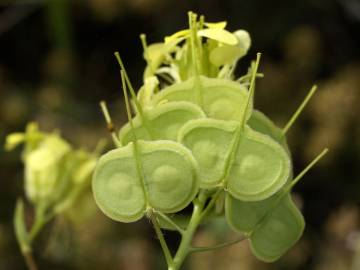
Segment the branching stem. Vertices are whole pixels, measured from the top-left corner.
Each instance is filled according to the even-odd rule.
[[[214,246],[204,247],[195,247],[191,248],[190,252],[192,253],[199,252],[204,252],[211,251],[222,248],[230,246],[238,243],[247,239],[244,235],[243,237],[240,238],[232,241],[220,244]]]
[[[179,270],[185,259],[187,255],[193,252],[192,244],[192,240],[195,233],[198,227],[201,223],[203,219],[209,212],[213,208],[217,198],[221,191],[217,191],[213,196],[210,201],[206,207],[206,203],[208,199],[208,194],[205,192],[200,192],[197,198],[193,202],[193,211],[188,225],[182,236],[180,244],[173,260],[173,264],[168,266],[168,270]]]
[[[157,216],[158,215],[171,225],[178,231],[181,235],[184,234],[185,231],[177,224],[167,215],[161,212],[156,212]]]

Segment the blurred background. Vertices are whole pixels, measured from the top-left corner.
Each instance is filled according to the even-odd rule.
[[[319,90],[289,133],[289,144],[293,154],[295,173],[300,171],[311,159],[325,147],[330,148],[330,153],[295,187],[295,196],[304,214],[307,226],[304,236],[282,259],[273,264],[261,263],[252,256],[246,241],[222,250],[190,256],[184,269],[299,270],[360,270],[360,18],[360,0],[295,0],[291,1],[231,0],[183,1],[153,0],[0,0],[0,144],[3,145],[6,133],[23,130],[28,121],[38,121],[43,130],[59,129],[64,137],[78,147],[93,149],[100,138],[108,136],[98,103],[101,99],[107,100],[117,128],[126,120],[120,87],[119,70],[112,53],[120,50],[133,83],[138,88],[142,83],[142,72],[145,65],[139,35],[146,32],[149,43],[159,41],[165,36],[187,26],[187,11],[191,10],[205,15],[207,21],[228,20],[228,30],[246,29],[251,33],[253,43],[249,55],[242,60],[237,72],[244,73],[257,51],[264,53],[260,69],[266,75],[259,82],[256,92],[256,107],[266,113],[280,126],[284,125],[314,83],[318,84]],[[34,255],[41,269],[118,269],[131,270],[165,269],[164,259],[151,225],[145,220],[129,225],[114,222],[105,217],[95,206],[89,189],[74,209],[49,224],[40,236],[34,248]],[[13,233],[12,219],[16,197],[23,196],[23,168],[19,160],[20,150],[9,153],[0,148],[0,269],[26,269]],[[236,236],[215,224],[200,230],[194,241],[201,246],[215,244],[219,238],[232,239]],[[175,248],[178,240],[175,234],[166,232],[170,245]]]

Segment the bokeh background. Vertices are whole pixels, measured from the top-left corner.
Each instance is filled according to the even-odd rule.
[[[293,154],[295,172],[299,172],[324,147],[330,147],[330,154],[295,187],[295,197],[303,212],[307,223],[305,234],[295,247],[275,264],[261,263],[253,257],[246,242],[221,250],[192,256],[183,269],[301,270],[360,270],[360,45],[360,0],[295,0],[291,1],[231,0],[186,1],[148,0],[0,0],[0,144],[3,145],[6,133],[23,130],[28,121],[38,121],[43,130],[59,129],[65,138],[77,146],[93,149],[100,138],[108,136],[98,103],[102,99],[107,100],[115,122],[118,127],[126,120],[120,86],[119,71],[113,55],[114,50],[120,50],[133,83],[138,88],[142,82],[142,71],[145,65],[139,35],[146,32],[149,43],[161,40],[165,36],[183,28],[187,22],[187,11],[191,10],[205,15],[208,21],[227,20],[229,30],[246,29],[251,33],[253,44],[248,56],[242,60],[237,72],[243,74],[258,50],[264,54],[260,70],[266,75],[257,85],[255,106],[266,113],[280,126],[285,124],[314,82],[320,86],[318,92],[289,133],[289,143]],[[132,270],[165,269],[164,260],[151,225],[145,220],[129,225],[116,223],[103,216],[94,204],[89,189],[73,209],[47,226],[34,246],[34,254],[41,269],[117,269]],[[19,160],[20,150],[9,153],[0,148],[0,270],[25,269],[13,232],[12,219],[16,197],[23,196],[23,168]],[[215,244],[221,237],[230,239],[237,237],[216,225],[201,229],[194,241],[200,245]],[[178,239],[175,234],[167,232],[170,244],[175,248]]]

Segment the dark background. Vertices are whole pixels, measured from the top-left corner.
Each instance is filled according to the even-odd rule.
[[[230,0],[214,1],[122,0],[84,0],[20,1],[0,0],[0,142],[2,146],[7,133],[23,130],[28,121],[38,121],[42,129],[49,131],[58,128],[66,139],[75,145],[93,149],[100,137],[108,137],[98,105],[99,100],[104,99],[109,102],[111,112],[118,128],[125,120],[118,67],[113,56],[114,51],[119,50],[125,62],[133,84],[139,88],[142,83],[142,71],[145,66],[139,34],[146,33],[149,43],[160,41],[163,37],[186,27],[188,10],[205,15],[208,22],[227,20],[229,30],[246,29],[252,35],[252,48],[237,70],[238,74],[244,73],[257,52],[263,52],[263,57],[260,69],[265,75],[256,88],[256,107],[266,113],[280,126],[284,125],[314,83],[319,84],[319,91],[289,133],[289,144],[293,154],[295,172],[299,172],[311,159],[325,147],[330,147],[330,154],[295,187],[295,196],[304,214],[307,224],[304,236],[290,252],[275,264],[259,263],[251,254],[245,242],[224,250],[192,256],[185,269],[273,269],[360,270],[354,265],[360,258],[360,123],[360,9],[360,0],[296,0],[290,1]],[[112,222],[101,214],[94,205],[89,191],[73,209],[47,226],[34,247],[35,256],[41,269],[164,269],[163,258],[150,224],[145,220],[131,225]],[[0,149],[0,269],[25,269],[12,229],[12,217],[16,198],[23,195],[22,165],[19,160],[20,150],[9,153]],[[195,240],[201,245],[216,242],[214,229],[202,229]],[[177,240],[172,233],[167,233],[174,248]]]

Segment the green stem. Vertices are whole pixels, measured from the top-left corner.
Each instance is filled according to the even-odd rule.
[[[242,76],[236,80],[237,82],[242,83],[243,83],[244,80],[247,80],[251,78],[252,76],[252,74],[248,74],[243,76]],[[263,78],[264,76],[264,74],[262,73],[257,73],[256,76],[256,78]]]
[[[183,229],[168,216],[165,214],[161,212],[156,212],[157,216],[158,215],[171,225],[181,234],[184,234],[184,229]]]
[[[38,268],[35,262],[34,258],[32,254],[31,245],[32,242],[36,236],[40,231],[45,224],[50,220],[51,216],[46,214],[46,210],[47,208],[45,204],[38,204],[35,210],[34,222],[29,233],[28,232],[26,227],[26,223],[24,218],[25,214],[24,204],[22,200],[18,199],[16,206],[14,218],[14,225],[16,237],[20,247],[21,251],[26,263],[28,270],[37,270]]]
[[[100,107],[104,116],[107,126],[107,128],[111,135],[114,143],[116,147],[121,147],[121,143],[118,138],[116,134],[114,125],[111,118],[110,114],[105,101],[101,101],[100,103]]]
[[[309,92],[305,98],[295,112],[283,129],[282,132],[282,137],[284,137],[288,131],[297,119],[309,101],[316,91],[318,86],[314,85]]]
[[[222,190],[223,189],[218,189],[220,190],[217,190],[215,194],[212,197],[212,198],[204,210],[201,214],[201,220],[202,220],[207,216],[209,212],[214,206],[216,202],[216,201],[220,194]]]
[[[193,202],[193,211],[189,222],[186,230],[179,228],[178,229],[181,235],[181,239],[180,244],[176,253],[174,257],[172,257],[155,216],[152,213],[150,216],[164,253],[168,266],[168,270],[179,270],[184,261],[188,254],[195,252],[199,252],[201,248],[204,251],[222,247],[237,243],[244,239],[238,239],[234,241],[216,246],[216,247],[203,248],[201,247],[197,248],[192,247],[192,240],[195,233],[198,227],[201,223],[204,218],[208,215],[209,211],[213,208],[218,197],[221,192],[220,188],[216,193],[212,195],[211,199],[207,204],[207,201],[210,195],[207,191],[201,191],[198,196]]]
[[[204,209],[208,196],[205,192],[200,192],[198,198],[194,200],[193,204],[194,204],[193,212],[187,228],[182,236],[180,244],[178,249],[173,260],[173,265],[169,265],[168,270],[179,270],[186,257],[192,250],[191,243],[194,235],[203,218],[205,217],[209,210],[214,205],[217,195],[213,196],[207,207]]]
[[[33,224],[29,233],[29,239],[30,243],[32,242],[41,230],[43,227],[49,220],[45,215],[46,208],[44,206],[38,205],[40,206],[36,208],[35,213],[35,220]]]
[[[211,251],[225,247],[227,247],[238,243],[248,238],[245,237],[245,236],[238,239],[228,242],[220,244],[214,246],[204,247],[193,247],[190,251],[191,253],[198,252],[204,252]]]
[[[163,251],[168,266],[171,266],[173,263],[172,255],[171,254],[164,237],[162,233],[161,229],[155,216],[152,212],[150,217],[154,227],[156,233]]]

